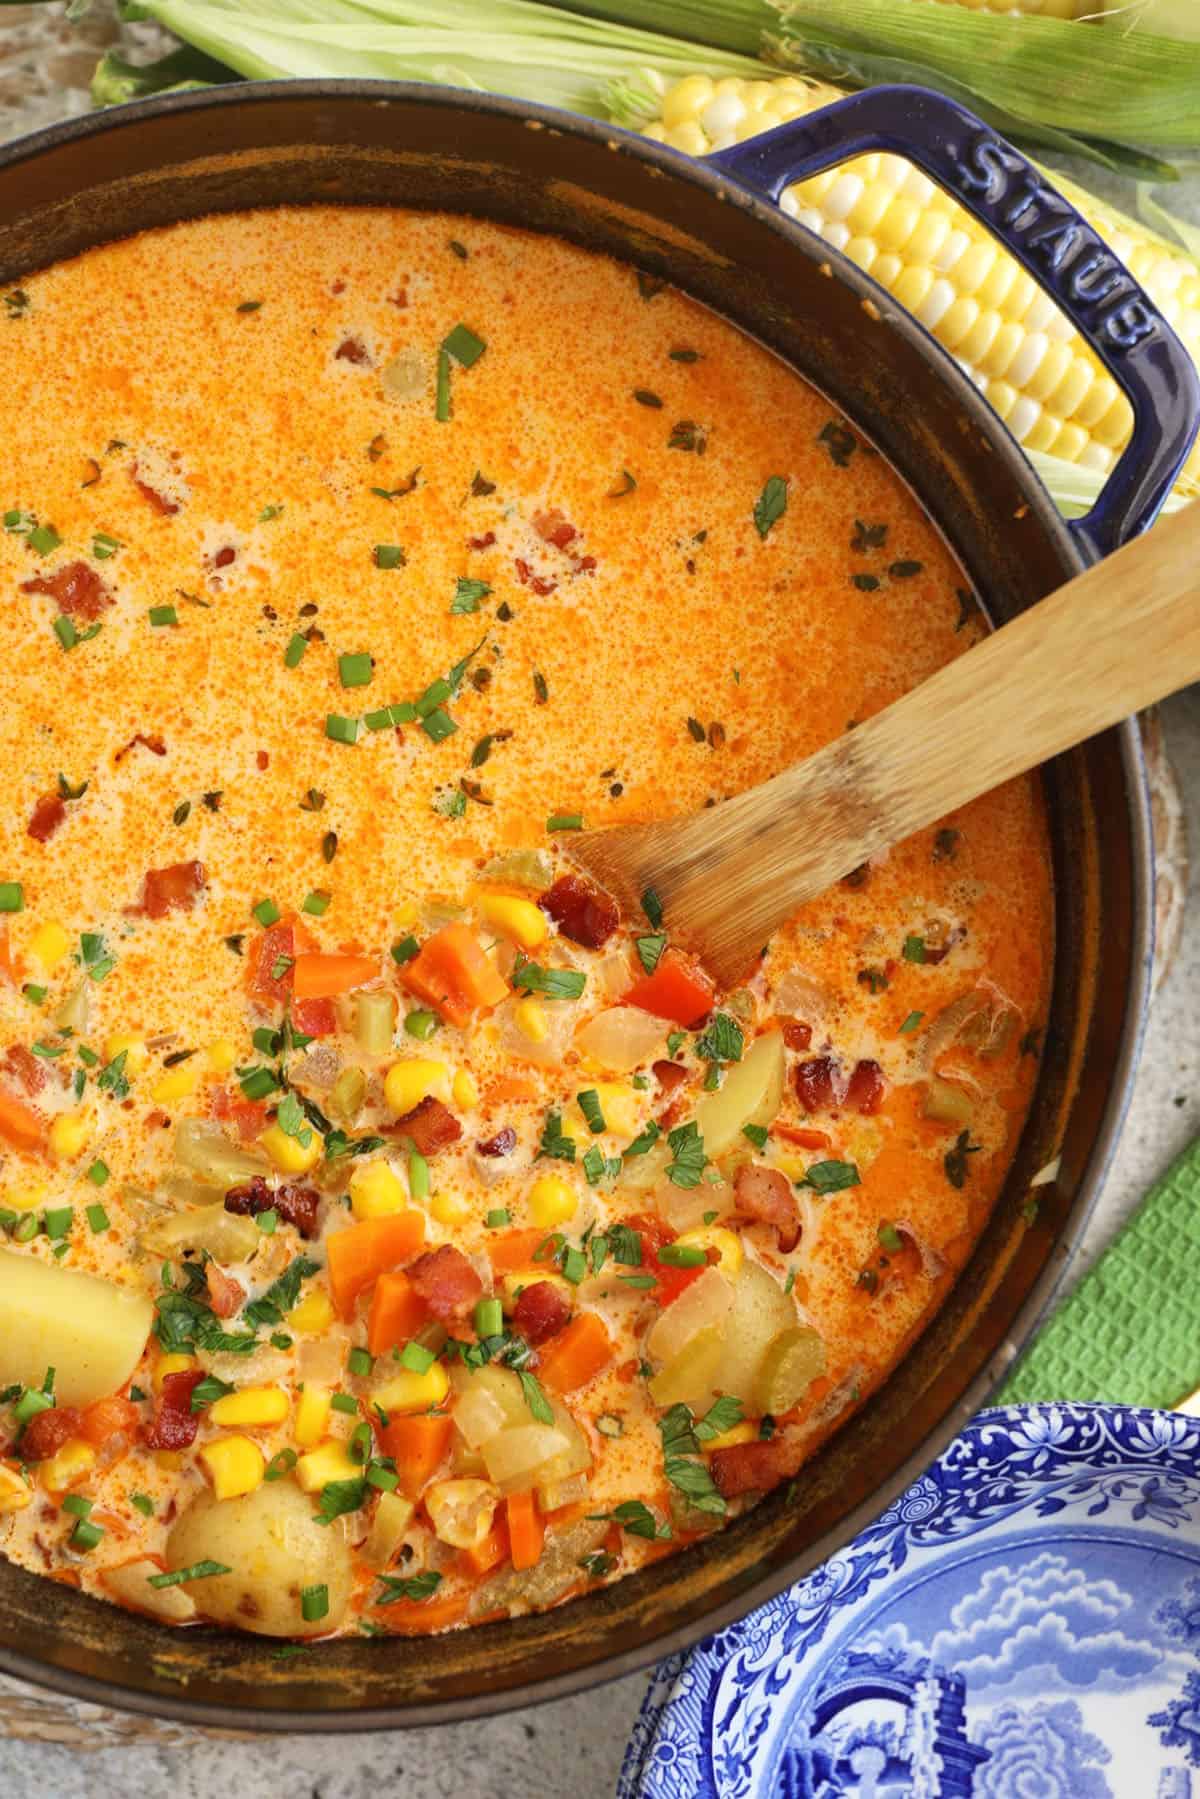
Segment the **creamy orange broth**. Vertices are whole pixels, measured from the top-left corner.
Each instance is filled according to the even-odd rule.
[[[875,712],[973,642],[982,628],[959,569],[894,474],[788,369],[691,301],[562,243],[449,217],[314,208],[202,220],[101,249],[29,279],[4,328],[0,426],[7,451],[0,754],[8,771],[0,850],[8,945],[0,988],[0,1219],[0,1544],[21,1564],[180,1622],[208,1616],[277,1634],[435,1629],[559,1599],[694,1539],[797,1470],[822,1436],[885,1376],[962,1265],[1002,1180],[1032,1089],[1052,954],[1047,839],[1033,782],[1016,782],[901,846],[803,910],[737,992],[654,1026],[655,989],[619,1017],[640,1039],[628,1057],[597,1057],[595,1029],[664,950],[652,922],[626,919],[593,948],[568,940],[535,902],[571,869],[555,815],[597,826],[700,807],[762,779]],[[459,1026],[410,986],[447,925],[480,962]],[[714,1160],[693,1131],[753,1058],[775,1072]],[[325,1033],[309,1044],[273,1041],[298,974],[330,987],[336,951],[345,991],[293,1016]],[[438,715],[456,727],[436,742],[407,705],[468,656]],[[357,1295],[338,1285],[338,1258],[371,1239]],[[437,418],[438,347],[463,323],[445,363],[451,414]],[[345,655],[370,657],[368,685],[341,684]],[[593,1136],[575,1098],[594,1089],[605,1130]],[[376,1053],[362,1047],[364,1000],[384,1025]],[[80,1299],[73,1272],[110,1282]],[[720,1384],[740,1354],[741,1398]]]

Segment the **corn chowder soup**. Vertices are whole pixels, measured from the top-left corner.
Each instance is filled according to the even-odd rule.
[[[5,296],[3,569],[0,886],[0,1546],[21,1565],[174,1624],[209,1619],[276,1636],[430,1632],[554,1604],[689,1544],[780,1483],[886,1374],[944,1295],[994,1201],[1032,1092],[1049,975],[1050,903],[1046,833],[1032,781],[1015,782],[872,863],[802,911],[732,991],[717,991],[650,891],[630,918],[570,866],[572,831],[702,807],[770,775],[884,706],[977,639],[980,616],[945,548],[893,474],[812,389],[724,323],[654,280],[564,244],[461,218],[316,208],[207,219],[89,252]]]

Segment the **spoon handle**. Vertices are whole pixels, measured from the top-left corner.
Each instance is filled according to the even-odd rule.
[[[963,654],[885,710],[782,774],[704,813],[629,832],[640,868],[613,866],[609,859],[625,832],[591,834],[585,859],[600,872],[603,858],[615,889],[653,884],[667,906],[672,927],[702,946],[715,973],[734,977],[794,910],[879,851],[1200,677],[1200,504],[1194,504],[1082,574]]]

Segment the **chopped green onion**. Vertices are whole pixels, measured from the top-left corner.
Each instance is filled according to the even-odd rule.
[[[95,1548],[102,1540],[105,1533],[104,1528],[82,1517],[76,1524],[70,1536],[70,1545],[81,1552],[87,1552]]]
[[[477,1336],[481,1339],[502,1335],[504,1326],[503,1309],[500,1300],[494,1297],[479,1299],[474,1310],[474,1326]]]
[[[331,1398],[331,1409],[347,1414],[356,1415],[358,1411],[358,1402],[353,1395],[337,1392]]]
[[[47,1210],[43,1215],[43,1229],[46,1236],[53,1241],[61,1240],[68,1235],[73,1224],[74,1212],[72,1207],[66,1206]]]
[[[698,1246],[681,1244],[673,1242],[662,1245],[657,1254],[658,1261],[664,1265],[682,1268],[696,1267],[704,1264],[707,1260],[706,1250]]]
[[[359,1347],[355,1347],[350,1350],[347,1361],[348,1371],[357,1376],[364,1377],[370,1375],[374,1364],[374,1358],[365,1350]]]
[[[260,1232],[265,1235],[273,1235],[278,1227],[279,1217],[278,1209],[270,1208],[256,1215],[255,1221]]]
[[[338,658],[338,669],[341,685],[346,689],[364,686],[370,683],[373,675],[373,660],[370,654],[366,652],[340,654]],[[394,566],[394,564],[386,564],[380,566]]]
[[[415,957],[419,952],[419,945],[415,937],[408,935],[394,942],[390,952],[394,961],[402,965]]]
[[[488,1211],[485,1217],[485,1223],[488,1228],[498,1229],[508,1226],[511,1221],[511,1215],[507,1208],[495,1208]]]
[[[149,621],[152,627],[157,628],[178,626],[178,620],[176,608],[172,605],[159,605],[149,609]]]
[[[82,1495],[72,1493],[68,1493],[62,1502],[61,1510],[78,1518],[86,1518],[93,1508],[93,1501]]]
[[[405,1017],[404,1024],[405,1032],[419,1040],[428,1040],[435,1032],[439,1022],[436,1014],[430,1010],[420,1009],[409,1012]]]
[[[316,1622],[326,1617],[329,1611],[329,1597],[327,1584],[322,1583],[301,1588],[300,1596],[302,1617],[305,1622]]]
[[[62,540],[52,525],[36,526],[26,534],[26,540],[30,547],[39,555],[47,555],[61,544]]]
[[[285,649],[283,658],[286,667],[295,668],[303,658],[308,648],[308,641],[302,634],[297,632],[290,639]]]
[[[401,1366],[420,1375],[426,1374],[436,1358],[433,1352],[425,1346],[415,1341],[408,1341],[401,1352],[399,1359]]]
[[[324,915],[328,908],[331,901],[331,894],[326,890],[311,890],[302,903],[302,909],[305,913],[319,917]]]
[[[555,814],[549,816],[547,820],[546,829],[548,833],[571,831],[581,831],[584,827],[583,815],[579,813],[565,814]]]
[[[903,1247],[903,1240],[900,1233],[892,1223],[883,1223],[877,1229],[877,1239],[882,1249],[889,1254],[895,1254],[901,1251]]]
[[[456,732],[458,727],[451,716],[442,707],[438,706],[422,719],[422,728],[433,742],[440,742]]]
[[[358,719],[341,715],[329,714],[325,720],[325,734],[328,739],[348,745],[356,744],[359,735],[360,723]]]
[[[905,938],[902,953],[904,960],[916,964],[924,964],[926,960],[926,946],[924,938],[918,935],[910,935]]]
[[[408,1178],[411,1197],[415,1199],[426,1199],[430,1191],[430,1177],[428,1163],[422,1155],[414,1149],[410,1154],[408,1160]]]
[[[767,1142],[769,1133],[767,1127],[754,1124],[749,1124],[742,1127],[742,1134],[758,1149],[763,1149]]]
[[[97,1203],[87,1206],[86,1215],[91,1231],[96,1234],[102,1234],[110,1228],[110,1221],[104,1208],[101,1204]]]
[[[38,1005],[44,1003],[48,992],[48,988],[32,983],[26,983],[21,987],[22,994],[31,1004]]]
[[[18,882],[0,882],[0,913],[20,913],[24,908],[23,885]]]
[[[284,1477],[295,1467],[298,1457],[296,1450],[288,1447],[277,1452],[267,1464],[263,1478],[270,1483]]]
[[[231,1568],[212,1559],[205,1559],[181,1569],[162,1573],[148,1577],[148,1585],[159,1590],[199,1579],[223,1575],[232,1572]]]
[[[579,1108],[593,1134],[600,1134],[607,1129],[598,1092],[594,1088],[580,1092],[576,1097]]]
[[[279,920],[281,916],[280,908],[272,898],[263,898],[252,907],[252,915],[261,926],[268,928]]]
[[[450,377],[451,373],[450,356],[443,346],[438,353],[436,369],[436,384],[435,417],[438,422],[447,422],[451,415]]]
[[[914,1011],[909,1013],[900,1027],[900,1034],[906,1034],[915,1031],[923,1019],[924,1013],[920,1011]]]
[[[140,1492],[134,1492],[129,1495],[130,1503],[144,1516],[148,1518],[153,1517],[155,1512],[154,1501],[147,1495]]]

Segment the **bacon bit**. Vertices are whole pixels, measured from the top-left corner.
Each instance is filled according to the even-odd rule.
[[[82,560],[63,565],[48,576],[38,576],[21,584],[22,592],[47,595],[55,601],[61,613],[90,622],[95,620],[114,603],[114,598],[95,570]]]
[[[603,891],[581,876],[569,875],[562,877],[539,897],[538,904],[552,919],[565,937],[584,947],[595,949],[603,946],[616,929],[619,921],[619,911],[615,902]]]
[[[292,985],[292,967],[296,951],[293,924],[285,922],[272,924],[259,939],[256,952],[250,966],[248,984],[251,995],[258,999],[282,1003],[290,993]],[[286,965],[278,977],[272,972],[281,961]]]
[[[6,1050],[3,1059],[3,1068],[17,1079],[28,1095],[32,1097],[42,1092],[47,1081],[47,1070],[44,1061],[36,1056],[25,1045],[16,1044]]]
[[[361,337],[344,337],[333,354],[334,362],[351,362],[370,367],[371,355]]]
[[[483,1290],[482,1281],[467,1257],[452,1245],[443,1245],[418,1257],[405,1271],[414,1289],[432,1316],[444,1323],[460,1320],[470,1312]]]
[[[844,1102],[847,1106],[863,1115],[873,1115],[879,1111],[886,1091],[886,1084],[879,1062],[867,1059],[857,1062],[849,1080]]]
[[[164,741],[159,735],[148,735],[138,732],[114,755],[114,765],[118,764],[137,746],[145,747],[153,754],[160,757],[166,755],[166,746]]]
[[[790,1183],[781,1171],[750,1162],[738,1169],[734,1181],[735,1202],[739,1212],[774,1227],[780,1252],[787,1253],[796,1247],[801,1229],[798,1203]]]
[[[70,1438],[80,1435],[83,1423],[82,1413],[78,1409],[70,1407],[53,1407],[35,1414],[25,1428],[20,1440],[19,1451],[22,1460],[39,1461],[55,1455]]]
[[[223,1319],[231,1317],[239,1310],[245,1297],[244,1291],[238,1282],[223,1271],[215,1261],[209,1261],[205,1267],[205,1276],[211,1308],[216,1316]]]
[[[794,1074],[794,1083],[797,1095],[806,1112],[831,1109],[839,1103],[838,1085],[841,1070],[837,1060],[830,1056],[821,1056],[797,1065]]]
[[[544,1342],[563,1329],[571,1315],[570,1305],[558,1288],[552,1282],[540,1281],[523,1288],[517,1299],[512,1318],[514,1331],[534,1345]]]
[[[388,296],[390,303],[401,309],[406,309],[408,305],[408,295],[406,289],[400,288],[393,296]]]
[[[431,1094],[387,1129],[393,1134],[403,1134],[410,1137],[418,1153],[427,1158],[460,1139],[462,1132],[459,1122],[444,1104]]]
[[[37,802],[27,827],[27,834],[36,841],[44,843],[50,839],[66,819],[66,805],[59,794],[43,795]]]
[[[256,765],[260,771],[264,771],[268,768],[270,761],[270,757],[268,752],[260,749],[256,753]]]
[[[670,1060],[662,1059],[652,1063],[652,1073],[658,1081],[663,1096],[670,1096],[688,1080],[688,1071],[686,1067]]]
[[[958,943],[964,940],[967,934],[965,927],[957,926],[950,931],[944,943],[940,945],[932,944],[926,939],[923,959],[926,966],[934,966],[941,963]]]
[[[526,559],[518,557],[513,560],[517,576],[522,584],[529,587],[535,594],[545,597],[555,592],[558,584],[557,580],[534,575]]]
[[[561,550],[565,551],[579,534],[578,529],[566,519],[561,510],[555,508],[545,512],[538,512],[533,515],[531,522],[535,531],[546,542]]]
[[[216,552],[212,558],[212,565],[218,569],[230,566],[236,560],[237,554],[236,547],[229,545],[225,545]]]
[[[467,540],[467,548],[476,551],[482,551],[493,546],[497,540],[495,532],[489,531],[483,535],[472,537]]]
[[[338,278],[331,285],[330,292],[333,296],[337,296],[344,292],[346,287],[346,283],[344,279]]]
[[[180,511],[179,503],[162,494],[139,477],[138,470],[139,465],[135,462],[129,471],[134,484],[156,511],[165,516],[172,516]]]
[[[749,1491],[766,1491],[796,1470],[796,1452],[786,1439],[777,1436],[767,1441],[750,1442],[715,1450],[710,1457],[710,1469],[716,1485],[724,1497],[732,1498]]]
[[[476,1143],[476,1152],[482,1156],[492,1158],[509,1156],[517,1146],[517,1133],[513,1127],[507,1125],[490,1138]]]
[[[332,1035],[337,1030],[337,1018],[333,1000],[328,998],[306,998],[292,1000],[292,1021],[298,1033],[317,1039]]]
[[[163,869],[147,871],[144,879],[142,899],[138,905],[125,910],[131,914],[157,919],[172,911],[191,911],[206,885],[206,874],[201,862],[194,860],[175,864]]]
[[[316,1189],[287,1185],[272,1191],[263,1176],[255,1176],[246,1184],[232,1188],[225,1196],[224,1209],[236,1215],[257,1216],[268,1210],[275,1209],[283,1221],[294,1226],[302,1238],[311,1239],[317,1235],[320,1196]]]
[[[573,574],[577,575],[594,571],[597,565],[597,559],[592,555],[572,557],[573,569]]]
[[[802,1052],[810,1048],[812,1036],[812,1026],[794,1018],[782,1018],[779,1020],[786,1047],[794,1051]]]
[[[166,1375],[163,1379],[161,1393],[155,1417],[145,1432],[145,1443],[152,1449],[179,1450],[190,1446],[196,1437],[200,1416],[191,1412],[191,1398],[194,1389],[204,1377],[203,1369],[195,1369]]]

